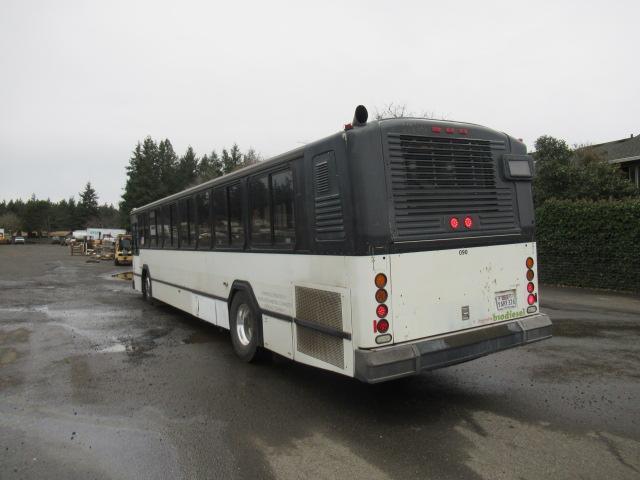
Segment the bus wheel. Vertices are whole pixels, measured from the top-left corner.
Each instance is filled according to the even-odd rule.
[[[231,337],[234,350],[240,359],[246,362],[251,362],[257,359],[259,355],[259,340],[261,321],[261,317],[252,303],[250,297],[246,293],[241,291],[234,296],[231,306],[230,313],[230,325]]]
[[[144,271],[142,279],[142,295],[144,300],[150,303],[152,302],[152,288],[150,276],[147,271]]]

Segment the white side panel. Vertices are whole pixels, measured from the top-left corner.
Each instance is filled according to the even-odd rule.
[[[293,358],[293,339],[292,322],[280,320],[263,314],[263,338],[265,348],[291,359]]]
[[[200,295],[196,295],[198,303],[198,318],[213,324],[217,324],[216,307],[216,300],[206,297]]]
[[[226,302],[216,300],[215,303],[217,325],[228,330],[230,328],[229,321],[228,306]]]

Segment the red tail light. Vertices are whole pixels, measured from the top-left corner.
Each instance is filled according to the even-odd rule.
[[[385,304],[381,304],[376,307],[376,315],[380,318],[386,317],[388,313],[388,308]]]
[[[389,327],[389,322],[385,319],[380,319],[377,323],[376,328],[379,333],[385,333],[388,331]]]
[[[450,227],[455,230],[455,229],[459,228],[460,223],[458,218],[456,217],[451,217],[449,221]]]
[[[535,288],[534,284],[531,282],[530,281],[527,285],[527,290],[529,293],[533,293]]]
[[[473,226],[473,221],[471,217],[467,216],[464,220],[464,225],[467,229],[471,229]]]
[[[537,300],[537,298],[535,294],[529,294],[527,298],[527,301],[529,305],[533,305]]]

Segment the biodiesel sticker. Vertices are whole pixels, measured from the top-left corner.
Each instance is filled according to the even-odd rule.
[[[500,321],[512,319],[521,317],[525,316],[525,312],[524,309],[520,309],[522,310],[516,311],[511,310],[503,313],[497,314],[493,314],[493,320],[496,321]]]

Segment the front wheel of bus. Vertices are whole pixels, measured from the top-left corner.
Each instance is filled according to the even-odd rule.
[[[231,305],[230,314],[230,326],[232,342],[235,353],[245,362],[252,362],[258,358],[259,350],[259,337],[260,333],[261,317],[250,298],[245,292],[238,292],[234,297]]]

